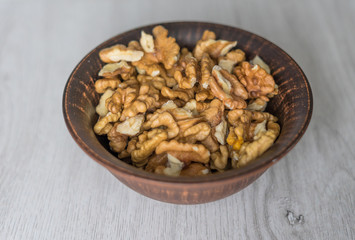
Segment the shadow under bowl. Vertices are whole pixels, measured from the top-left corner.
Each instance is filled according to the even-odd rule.
[[[63,93],[63,115],[69,131],[76,142],[90,157],[106,168],[123,183],[132,189],[148,197],[161,201],[180,204],[193,204],[209,202],[224,198],[241,190],[254,181],[272,165],[288,153],[300,139],[306,130],[311,118],[313,105],[311,88],[303,72],[293,59],[281,49],[267,40],[254,34],[238,28],[218,24],[199,22],[173,22],[150,25],[138,28],[118,35],[102,43],[83,58],[73,71],[68,80]],[[279,94],[271,99],[266,110],[278,117],[281,130],[279,137],[269,150],[248,165],[242,168],[229,170],[223,173],[197,177],[170,177],[146,172],[130,165],[116,157],[110,150],[106,137],[97,137],[93,131],[93,127],[97,120],[95,109],[99,100],[99,95],[94,90],[94,83],[103,64],[99,58],[99,50],[119,43],[127,45],[129,41],[139,39],[142,30],[149,33],[155,25],[162,25],[169,30],[169,35],[175,37],[178,44],[182,47],[193,48],[202,35],[203,31],[207,29],[215,32],[218,39],[238,41],[237,47],[245,51],[248,60],[259,54],[270,67],[272,74],[279,87]]]

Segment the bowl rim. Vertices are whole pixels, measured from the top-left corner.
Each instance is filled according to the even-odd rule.
[[[313,111],[313,96],[310,84],[307,79],[304,73],[296,61],[283,50],[275,44],[268,40],[258,35],[240,28],[223,24],[197,21],[173,21],[169,22],[162,22],[140,26],[135,28],[118,34],[108,39],[101,43],[93,49],[82,58],[72,71],[65,85],[62,101],[62,110],[64,119],[68,130],[72,137],[82,150],[94,160],[105,167],[111,172],[120,173],[134,177],[142,178],[146,180],[177,184],[198,184],[239,179],[258,172],[264,171],[272,165],[279,161],[283,157],[294,147],[303,136],[309,125]],[[284,55],[300,74],[300,76],[304,82],[308,97],[307,102],[307,113],[301,126],[298,132],[281,152],[274,158],[267,159],[267,161],[261,162],[258,164],[250,164],[242,168],[229,170],[222,173],[195,177],[185,177],[181,176],[177,177],[173,177],[151,173],[141,170],[120,160],[116,157],[112,155],[112,157],[120,161],[115,164],[111,161],[101,156],[88,146],[82,138],[78,134],[72,124],[68,111],[68,90],[75,74],[81,66],[85,63],[87,58],[91,56],[96,50],[101,48],[117,37],[145,28],[151,28],[157,25],[184,25],[189,24],[201,25],[206,27],[211,26],[215,28],[227,28],[250,35],[265,42],[276,51]]]

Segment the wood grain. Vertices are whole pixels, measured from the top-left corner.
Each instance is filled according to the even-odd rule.
[[[2,105],[0,132],[0,239],[351,239],[355,238],[355,198],[354,129],[355,50],[353,46],[355,18],[355,1],[297,1],[289,2],[278,0],[266,1],[187,1],[171,2],[159,0],[151,1],[56,1],[20,1],[0,0],[0,77],[2,85],[0,89],[0,101]],[[76,145],[67,131],[62,116],[61,107],[62,91],[68,76],[75,65],[88,51],[101,42],[116,34],[144,24],[177,20],[195,20],[215,22],[236,26],[256,33],[274,42],[291,55],[303,69],[311,84],[314,97],[313,119],[305,135],[297,146],[288,155],[242,192],[217,202],[193,206],[172,205],[151,200],[132,191],[119,182],[103,168],[91,160]],[[304,215],[304,222],[291,225],[286,213],[289,209],[295,216]]]

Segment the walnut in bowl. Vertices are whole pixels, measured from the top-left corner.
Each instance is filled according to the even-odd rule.
[[[80,62],[71,75],[64,90],[63,105],[64,117],[69,130],[75,140],[84,151],[114,174],[118,179],[131,188],[149,197],[166,202],[189,204],[207,202],[223,198],[244,188],[256,179],[269,167],[282,157],[294,146],[304,133],[310,120],[312,111],[312,96],[309,84],[301,69],[284,51],[268,41],[256,35],[237,28],[208,23],[184,22],[161,24],[164,28],[153,29],[156,25],[142,27],[119,35],[105,42],[93,50]],[[222,144],[213,144],[217,127],[223,128],[222,120],[218,119],[218,112],[228,109],[222,117],[229,123],[228,137],[219,137]],[[267,150],[250,141],[245,144],[239,140],[242,135],[244,141],[251,138],[256,129],[267,129],[268,135],[259,138],[263,146],[272,146]],[[193,58],[188,57],[188,50],[180,52],[180,58],[175,57],[179,51],[173,41],[155,41],[167,37],[166,28],[179,45],[192,51]],[[175,109],[185,109],[192,106],[200,113],[198,118],[206,119],[202,121],[188,117]],[[239,63],[243,58],[252,59],[259,55],[269,65],[269,69],[257,58],[260,64],[254,66],[246,62]],[[162,106],[171,100],[177,108],[161,111]],[[232,161],[231,147],[239,150],[238,161]],[[154,32],[153,48],[150,36],[141,37],[141,31],[148,33]],[[168,72],[181,59],[181,67],[172,74]],[[212,169],[223,170],[227,168],[233,169],[216,174],[207,174]],[[279,94],[275,95],[271,79],[275,80]],[[239,51],[232,50],[237,39]],[[121,161],[115,152],[123,159],[131,155],[128,161]],[[271,139],[275,139],[279,132],[281,133],[273,145]],[[109,64],[105,67],[99,56]],[[166,176],[179,173],[179,177]],[[119,134],[111,129],[121,129]],[[96,136],[94,132],[108,135]],[[255,79],[263,83],[255,85]],[[120,59],[111,52],[119,53]],[[213,34],[223,41],[215,40]],[[152,87],[152,78],[157,78]],[[264,102],[269,101],[266,110]],[[96,110],[101,116],[99,122]],[[130,41],[140,39],[140,43]],[[99,75],[105,77],[98,81]],[[241,134],[241,125],[245,132]],[[170,157],[166,166],[168,153]],[[201,175],[194,178],[190,175]],[[190,90],[199,86],[198,90]],[[214,133],[213,139],[211,135],[212,129]],[[211,31],[203,34],[206,29]],[[238,86],[244,85],[244,90]],[[137,76],[132,80],[131,75]],[[203,114],[208,108],[212,109]],[[100,100],[100,93],[104,93]],[[187,57],[181,57],[185,53]]]

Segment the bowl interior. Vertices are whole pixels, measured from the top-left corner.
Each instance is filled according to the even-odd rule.
[[[174,178],[145,172],[134,167],[118,159],[109,149],[106,137],[97,137],[92,129],[97,119],[95,108],[98,103],[99,95],[94,90],[94,83],[103,64],[100,60],[98,54],[101,49],[119,43],[127,45],[130,40],[138,40],[142,30],[150,33],[155,24],[135,29],[116,36],[103,43],[90,52],[76,67],[68,80],[63,97],[63,112],[68,129],[79,146],[95,160],[106,167],[111,168],[141,177],[171,182],[196,182],[218,180],[248,173],[260,168],[271,165],[287,153],[299,140],[308,126],[312,112],[312,93],[308,82],[303,72],[291,57],[274,44],[252,33],[236,28],[217,24],[194,22],[179,22],[175,23],[162,23],[169,31],[169,35],[174,37],[181,47],[193,48],[202,35],[203,31],[207,29],[215,32],[219,39],[238,41],[237,47],[245,51],[248,60],[258,54],[270,67],[275,81],[279,86],[279,94],[271,99],[266,110],[278,117],[281,128],[281,133],[273,146],[265,153],[250,164],[243,168],[230,170],[223,173],[195,178],[191,177]]]

